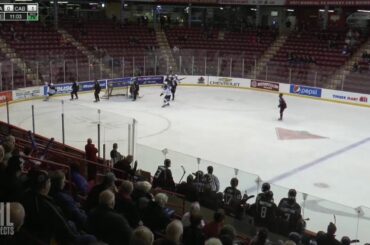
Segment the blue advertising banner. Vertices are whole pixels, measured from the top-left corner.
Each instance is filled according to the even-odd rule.
[[[72,83],[66,83],[64,84],[54,84],[54,86],[56,90],[56,94],[67,94],[71,92],[72,90]],[[90,91],[94,89],[94,81],[88,81],[84,82],[80,82],[78,83],[79,87],[79,91]],[[99,83],[102,89],[105,89],[106,87],[106,80],[99,80]],[[44,86],[44,95],[48,94],[47,93],[47,86]]]
[[[303,95],[307,96],[316,97],[320,98],[322,93],[322,89],[321,88],[317,88],[305,86],[299,85],[292,85],[294,84],[290,85],[290,93]]]

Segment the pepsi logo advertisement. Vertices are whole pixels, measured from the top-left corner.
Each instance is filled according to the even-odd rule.
[[[307,87],[309,86],[296,85],[292,84],[291,86],[290,84],[290,93],[295,94],[299,94],[301,95],[315,97],[320,98],[322,94],[322,90],[321,88]]]

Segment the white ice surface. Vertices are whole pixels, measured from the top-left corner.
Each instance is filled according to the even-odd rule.
[[[93,94],[82,94],[79,101],[68,101],[69,97],[56,97],[47,102],[37,100],[11,104],[10,109],[11,123],[27,129],[31,129],[31,104],[35,106],[37,133],[61,140],[61,100],[65,100],[64,109],[66,121],[66,143],[82,148],[87,138],[91,137],[96,142],[96,124],[99,119],[97,109],[101,109],[102,135],[102,142],[107,144],[109,150],[113,142],[119,141],[121,152],[125,153],[127,136],[127,124],[133,116],[138,122],[138,143],[158,149],[168,148],[180,152],[259,175],[264,180],[270,180],[283,174],[289,173],[273,183],[349,206],[348,210],[361,205],[370,206],[370,161],[370,139],[341,153],[335,154],[305,169],[293,171],[298,168],[370,137],[370,109],[289,96],[285,96],[288,106],[283,121],[278,121],[278,98],[276,94],[246,90],[219,88],[178,87],[176,101],[166,108],[161,108],[163,98],[159,96],[161,89],[153,88],[140,88],[143,97],[133,102],[124,97],[115,97],[110,100],[103,100],[99,103],[93,103]],[[278,140],[275,127],[307,131],[313,134],[328,137],[324,139]],[[0,107],[0,120],[6,120],[5,107]],[[357,224],[352,216],[348,233]],[[333,210],[343,210],[345,207],[334,207],[328,204]],[[215,175],[223,175],[215,169]],[[287,194],[285,188],[280,196]],[[327,223],[318,227],[325,229]],[[366,216],[370,217],[369,211]]]

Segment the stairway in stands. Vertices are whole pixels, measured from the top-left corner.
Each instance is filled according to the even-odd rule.
[[[115,72],[103,62],[101,58],[100,59],[97,57],[82,44],[78,41],[69,33],[65,30],[63,29],[59,29],[58,32],[59,33],[63,36],[66,41],[70,43],[74,46],[84,55],[88,58],[88,64],[94,66],[93,64],[97,64],[96,68],[100,71],[101,75],[97,77],[104,78],[108,78],[108,77],[112,78],[121,76],[121,74],[115,74]]]
[[[7,89],[13,89],[19,87],[23,87],[37,85],[41,84],[41,79],[37,76],[36,72],[31,69],[23,59],[18,56],[16,52],[5,40],[0,37],[0,52],[2,52],[6,58],[10,63],[6,64],[2,64],[2,68],[1,72],[3,73],[2,79],[5,75],[5,79],[8,83],[13,77],[14,84],[10,86],[7,86],[6,85]]]
[[[164,70],[167,74],[171,72],[171,70],[176,73],[183,73],[178,71],[177,64],[173,56],[171,47],[170,46],[165,33],[162,29],[158,29],[157,31],[156,29],[156,39],[159,46],[161,58],[159,58],[165,62],[160,62],[159,66],[165,66],[163,67],[165,68],[160,70]]]
[[[369,93],[369,89],[363,89],[368,86],[368,72],[353,72],[353,65],[357,62],[359,66],[359,69],[364,70],[368,70],[368,62],[364,62],[362,56],[364,52],[370,53],[370,39],[362,44],[345,64],[339,68],[336,72],[332,77],[331,82],[331,88],[338,90],[346,90],[356,92]]]
[[[284,44],[288,36],[285,34],[281,34],[273,43],[263,54],[257,61],[254,70],[252,70],[252,77],[262,79],[266,79],[267,65],[269,61],[273,58]]]

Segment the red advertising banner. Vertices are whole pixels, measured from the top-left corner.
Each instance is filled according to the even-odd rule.
[[[226,4],[243,5],[276,5],[281,6],[285,5],[286,0],[219,0],[218,3],[221,4]]]
[[[4,103],[7,101],[5,100],[12,101],[12,91],[2,91],[4,92],[0,92],[0,103]]]
[[[266,90],[275,91],[279,91],[279,83],[271,82],[260,80],[251,80],[251,87],[253,88],[257,88]]]
[[[355,6],[366,5],[370,5],[370,0],[286,0],[286,5],[321,5],[321,6],[325,5],[340,6]]]
[[[185,4],[183,3],[201,4],[218,4],[219,2],[219,0],[158,0],[155,2],[160,3],[181,3]]]

